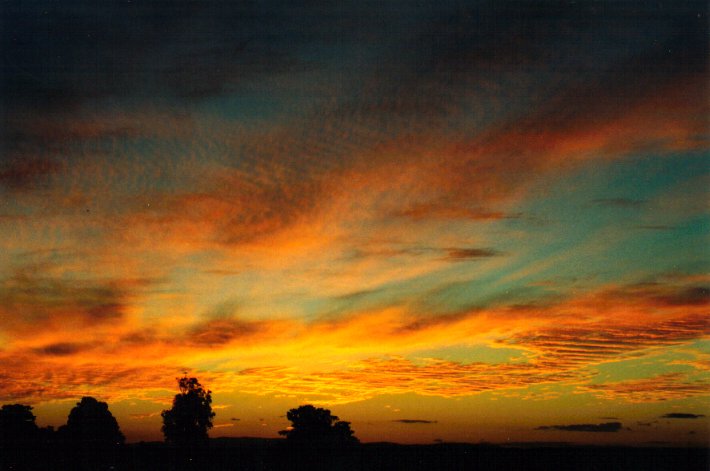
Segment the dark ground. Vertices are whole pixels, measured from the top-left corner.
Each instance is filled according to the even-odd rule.
[[[575,470],[586,471],[638,470],[643,471],[710,471],[710,448],[541,446],[531,447],[502,447],[491,445],[456,444],[406,445],[374,443],[336,448],[329,446],[296,446],[282,439],[211,439],[208,449],[201,452],[171,448],[159,442],[128,444],[108,460],[103,452],[91,457],[91,450],[68,450],[45,444],[32,450],[15,450],[0,457],[2,470],[127,470],[157,471],[162,470],[345,470],[401,470],[414,471],[418,470],[525,471]],[[8,456],[15,456],[10,464]]]

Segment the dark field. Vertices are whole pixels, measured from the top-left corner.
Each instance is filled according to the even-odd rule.
[[[710,448],[537,446],[533,447],[509,447],[463,444],[401,445],[386,443],[373,443],[336,448],[325,446],[297,446],[282,439],[211,439],[208,449],[198,451],[171,448],[159,442],[128,444],[112,457],[91,449],[76,450],[58,449],[50,444],[31,450],[11,450],[9,454],[3,453],[3,469],[34,470],[99,470],[104,469],[127,470],[415,470],[493,470],[497,471],[516,470],[590,470],[608,471],[612,470],[675,471],[691,470],[706,471],[710,468]]]

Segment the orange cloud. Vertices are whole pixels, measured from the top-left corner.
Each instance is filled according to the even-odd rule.
[[[577,387],[578,392],[590,393],[600,398],[611,400],[621,400],[634,403],[654,402],[681,399],[690,397],[710,395],[710,381],[706,379],[691,380],[681,373],[670,373],[642,379],[616,382],[609,382],[602,384],[593,384]]]
[[[652,355],[660,347],[686,344],[710,335],[710,327],[705,314],[708,294],[699,279],[671,278],[652,283],[608,287],[545,305],[511,306],[501,305],[449,314],[417,313],[411,308],[393,307],[307,321],[291,318],[249,319],[227,311],[186,322],[151,326],[132,317],[122,321],[121,328],[86,330],[83,325],[37,324],[38,334],[23,342],[16,341],[3,351],[6,375],[13,383],[6,397],[36,401],[52,397],[68,397],[93,389],[108,397],[146,397],[146,392],[162,388],[170,391],[173,372],[198,368],[203,361],[212,366],[199,374],[214,390],[252,393],[298,395],[325,402],[350,402],[384,394],[414,393],[450,397],[522,388],[542,384],[574,384],[592,391],[603,391],[590,383],[596,364]],[[519,349],[519,358],[503,363],[453,361],[417,356],[417,351],[479,345]],[[669,394],[697,394],[690,385],[668,388]],[[665,383],[685,384],[678,375],[665,377]],[[621,387],[614,389],[619,398],[634,398]]]
[[[432,359],[424,360],[420,365],[400,357],[379,359],[372,358],[355,364],[345,370],[304,374],[296,368],[268,369],[253,368],[241,371],[242,391],[254,394],[289,394],[308,398],[313,401],[333,404],[363,400],[383,394],[401,394],[410,393],[446,397],[465,396],[493,390],[524,388],[534,384],[579,382],[590,379],[592,375],[588,372],[545,369],[534,363],[489,364],[485,363],[463,363]]]
[[[55,266],[46,265],[31,265],[16,269],[12,275],[0,281],[0,332],[13,333],[12,341],[41,340],[43,335],[52,332],[74,332],[89,328],[100,331],[107,329],[115,330],[120,328],[128,318],[132,306],[148,291],[158,284],[158,280],[137,278],[111,278],[101,279],[83,278],[71,279],[58,273]]]

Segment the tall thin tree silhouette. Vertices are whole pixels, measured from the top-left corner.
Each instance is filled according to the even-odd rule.
[[[173,457],[177,469],[203,469],[206,465],[208,443],[208,431],[213,425],[212,420],[215,415],[211,406],[211,392],[202,387],[197,378],[185,376],[177,379],[180,393],[174,396],[172,408],[162,412],[163,423],[162,430],[166,443],[173,446]]]

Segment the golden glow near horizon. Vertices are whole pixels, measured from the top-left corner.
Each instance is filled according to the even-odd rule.
[[[278,436],[287,410],[307,402],[332,409],[365,441],[555,441],[641,444],[661,441],[684,445],[708,443],[710,407],[710,276],[708,269],[707,19],[705,6],[685,1],[661,13],[642,2],[596,8],[589,2],[562,7],[478,6],[464,12],[447,2],[425,8],[387,2],[377,7],[378,25],[353,1],[331,11],[290,10],[282,5],[232,6],[206,2],[193,12],[177,8],[165,18],[157,11],[79,3],[72,18],[47,5],[48,14],[67,35],[61,42],[43,27],[40,9],[18,6],[2,41],[13,44],[5,83],[0,166],[0,371],[6,379],[0,402],[32,404],[40,424],[62,425],[70,408],[85,394],[107,401],[129,441],[160,439],[160,414],[175,393],[175,377],[187,370],[213,392],[217,415],[211,436]],[[616,430],[578,431],[574,425],[622,422]],[[70,33],[89,26],[96,35],[94,42]],[[157,18],[166,23],[160,38],[148,33]]]

